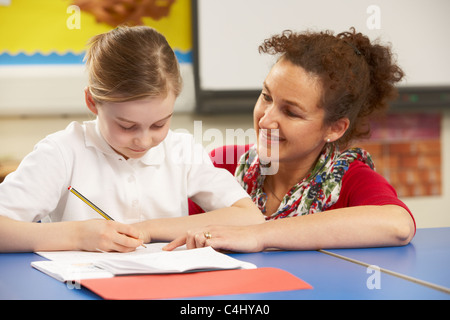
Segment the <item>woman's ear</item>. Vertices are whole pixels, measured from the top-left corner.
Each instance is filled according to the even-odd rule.
[[[96,105],[96,103],[92,96],[90,92],[89,87],[87,87],[84,89],[85,95],[85,102],[89,110],[96,115],[98,114],[98,109]]]
[[[339,139],[344,135],[348,128],[351,121],[347,118],[341,118],[329,126],[328,133],[325,138],[327,139],[324,139],[328,142],[333,142]]]

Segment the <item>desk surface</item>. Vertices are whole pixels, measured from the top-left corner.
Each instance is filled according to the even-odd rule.
[[[378,279],[379,288],[369,289],[368,284],[375,275],[374,271],[362,265],[354,263],[316,251],[276,251],[247,254],[231,254],[236,258],[254,263],[259,267],[273,267],[284,269],[315,287],[311,290],[300,290],[284,292],[206,297],[210,299],[339,299],[450,299],[450,294],[439,291],[420,284],[381,272]],[[435,229],[419,229],[413,241],[405,247],[385,248],[330,250],[335,253],[398,272],[443,286],[450,287],[450,271],[448,267],[450,260],[450,228],[439,228]],[[99,297],[85,288],[77,289],[60,282],[31,267],[30,262],[45,259],[33,253],[2,253],[0,257],[0,299],[99,299]]]
[[[379,248],[365,249],[350,249],[326,250],[349,258],[375,265],[404,275],[450,288],[450,228],[434,228],[430,229],[419,229],[413,240],[408,246],[402,247]]]

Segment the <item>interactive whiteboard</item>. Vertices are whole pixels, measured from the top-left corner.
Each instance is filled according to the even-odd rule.
[[[337,33],[348,30],[352,27],[373,39],[379,38],[382,43],[391,43],[398,62],[407,75],[401,86],[406,87],[435,87],[450,86],[450,18],[450,0],[321,0],[317,1],[297,0],[194,0],[194,36],[197,90],[200,96],[206,92],[207,96],[227,92],[251,91],[260,90],[264,78],[275,61],[274,56],[259,54],[258,47],[264,40],[287,29],[295,31],[329,29]]]

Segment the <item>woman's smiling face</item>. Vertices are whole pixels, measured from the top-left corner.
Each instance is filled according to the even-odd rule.
[[[324,116],[324,110],[319,105],[321,94],[321,84],[317,77],[308,73],[302,68],[293,64],[285,59],[280,59],[273,67],[264,81],[263,89],[254,109],[254,126],[258,139],[258,152],[263,161],[265,154],[273,161],[278,157],[280,163],[307,161],[314,161],[326,142],[328,131],[323,124]]]

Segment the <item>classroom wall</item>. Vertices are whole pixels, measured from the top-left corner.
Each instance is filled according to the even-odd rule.
[[[437,196],[413,197],[404,198],[405,203],[411,208],[415,216],[418,227],[450,227],[450,108],[447,109],[443,110],[443,114],[441,126],[441,177],[442,185],[441,194]]]
[[[415,216],[418,227],[433,227],[450,226],[450,164],[448,160],[450,155],[450,109],[420,110],[422,109],[414,109],[392,112],[387,118],[386,128],[373,128],[374,134],[368,142],[357,144],[370,152],[374,160],[377,171],[381,174],[394,186],[400,197],[409,207]],[[383,133],[389,136],[383,137]]]
[[[84,99],[84,89],[87,85],[87,77],[84,65],[80,64],[61,65],[39,64],[37,65],[0,65],[0,116],[51,116],[84,114],[86,110]],[[193,71],[192,63],[180,63],[180,69],[183,80],[183,90],[176,102],[175,109],[179,112],[189,112],[194,110],[195,101]]]

